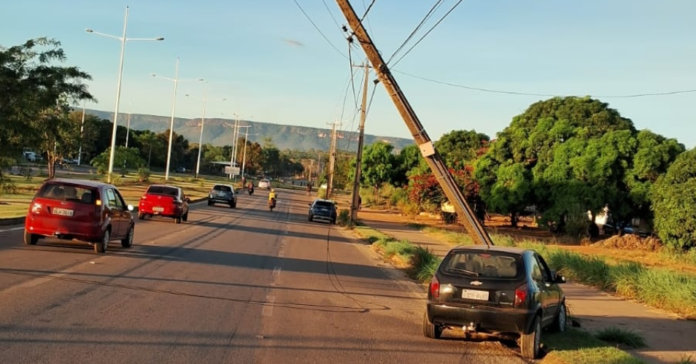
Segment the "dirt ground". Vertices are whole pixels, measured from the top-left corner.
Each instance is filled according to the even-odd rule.
[[[667,268],[696,275],[696,266],[667,260],[659,251],[661,247],[659,240],[652,238],[643,239],[635,235],[613,236],[591,241],[587,239],[580,242],[572,239],[556,236],[545,230],[535,227],[532,220],[528,218],[524,218],[518,223],[519,227],[515,228],[511,227],[509,217],[497,215],[493,215],[486,222],[487,231],[491,234],[497,234],[508,235],[517,240],[534,240],[555,245],[561,248],[588,255],[603,256],[615,261],[633,261],[648,266]],[[395,211],[365,209],[360,210],[360,216],[369,220],[405,223],[414,223],[465,233],[463,226],[455,224],[444,224],[437,216],[422,215],[412,218],[403,215]]]

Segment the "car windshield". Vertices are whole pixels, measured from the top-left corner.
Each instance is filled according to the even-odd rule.
[[[228,192],[232,192],[232,188],[228,186],[220,185],[215,185],[213,189],[217,191]]]
[[[98,198],[96,189],[85,187],[68,184],[56,183],[51,183],[43,186],[37,194],[37,197],[56,200],[74,202],[88,204],[94,204],[97,198]]]
[[[494,252],[464,251],[462,252],[456,252],[450,256],[448,260],[443,266],[443,272],[456,275],[464,275],[488,278],[516,278],[522,269],[520,269],[522,261],[520,256],[508,253],[500,252]]]
[[[161,186],[150,186],[147,192],[147,194],[163,195],[170,196],[178,197],[178,189],[173,187]]]

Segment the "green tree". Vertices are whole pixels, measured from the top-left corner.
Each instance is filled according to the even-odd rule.
[[[141,157],[140,152],[137,148],[126,148],[123,146],[117,146],[114,155],[114,167],[126,165],[135,168],[140,168],[146,166],[146,161]],[[108,149],[92,160],[91,164],[98,169],[99,173],[103,174],[107,174],[110,156],[110,149]]]
[[[696,148],[679,155],[674,162],[668,169],[665,175],[658,177],[651,194],[652,210],[655,216],[654,225],[659,236],[664,243],[675,248],[684,250],[693,248],[696,244]]]
[[[435,146],[449,168],[461,169],[468,165],[473,165],[487,146],[490,140],[488,135],[471,130],[454,130],[444,135],[434,143]]]
[[[391,182],[394,175],[396,157],[392,153],[394,146],[384,142],[376,142],[364,148],[363,156],[361,176],[363,186],[371,186],[377,188],[381,187],[385,183]]]
[[[0,121],[0,155],[4,161],[25,146],[35,146],[48,154],[49,179],[55,176],[54,164],[58,156],[56,143],[61,137],[58,132],[66,132],[70,108],[68,104],[85,99],[93,99],[83,82],[92,78],[77,67],[58,65],[67,59],[59,41],[47,38],[36,38],[28,41],[21,45],[8,48],[0,47]],[[64,146],[71,141],[62,140]]]

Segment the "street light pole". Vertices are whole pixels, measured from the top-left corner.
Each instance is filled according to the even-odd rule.
[[[152,38],[127,38],[127,30],[129,7],[127,6],[125,11],[123,31],[121,37],[119,37],[103,33],[93,31],[92,29],[86,29],[87,32],[116,39],[121,42],[121,48],[119,64],[119,69],[117,83],[116,102],[114,112],[110,153],[108,173],[108,182],[111,183],[112,177],[116,143],[117,127],[120,100],[125,50],[126,41],[163,41],[164,37]]]
[[[177,56],[175,66],[175,76],[173,79],[159,76],[155,74],[152,74],[152,77],[159,78],[171,81],[174,83],[173,94],[172,107],[170,123],[168,149],[166,166],[165,177],[166,182],[169,178],[169,174],[170,170],[172,149],[173,141],[173,132],[175,115],[176,105],[176,100],[178,84],[180,81],[178,77],[179,73],[179,68],[180,58]],[[203,79],[199,79],[196,81],[204,81]]]
[[[246,155],[246,150],[248,142],[248,128],[253,127],[250,125],[246,125],[248,126],[243,126],[241,127],[246,128],[245,135],[244,143],[243,156],[243,161],[240,175],[243,179],[245,177],[244,173],[245,169]]]
[[[131,116],[132,104],[133,103],[129,104],[129,109],[127,121],[127,132],[125,144],[125,148],[128,148],[129,140],[130,126],[131,120]]]
[[[202,140],[203,142],[204,122],[205,124],[206,111],[208,99],[208,83],[206,81],[204,91],[204,97],[202,98],[203,104],[203,112],[201,122],[200,132],[199,139],[199,147],[197,161],[195,177],[198,178],[200,171],[200,166],[202,154],[203,145]],[[222,101],[226,101],[226,97],[219,100]],[[187,97],[190,97],[190,94],[186,94]]]
[[[85,117],[86,111],[86,100],[84,100],[83,103],[83,107],[81,120],[80,137],[80,141],[78,153],[78,159],[77,164],[81,166],[82,147],[84,128]]]

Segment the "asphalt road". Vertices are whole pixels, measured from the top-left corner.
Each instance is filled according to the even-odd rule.
[[[378,260],[368,247],[349,238],[337,228],[321,223],[309,223],[306,218],[308,197],[302,192],[280,190],[278,209],[269,213],[264,195],[240,195],[237,209],[199,204],[192,207],[188,223],[177,225],[171,220],[149,220],[137,222],[135,244],[127,250],[112,242],[106,255],[95,255],[90,245],[53,240],[41,240],[37,246],[23,246],[20,231],[0,227],[0,363],[261,363],[523,363],[517,350],[496,342],[466,342],[456,339],[432,340],[422,337],[421,329],[424,294]]]

